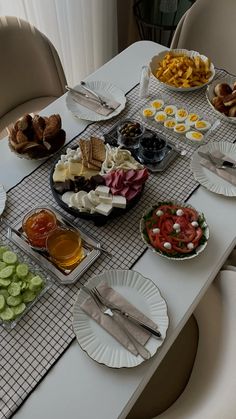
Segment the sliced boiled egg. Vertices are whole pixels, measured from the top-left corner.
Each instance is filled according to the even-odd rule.
[[[161,111],[157,112],[154,118],[156,122],[161,123],[163,123],[167,118],[167,116],[165,112],[164,111]]]
[[[187,123],[191,126],[192,126],[196,123],[195,122],[199,120],[199,115],[195,113],[189,113],[188,117],[187,115],[186,123]]]
[[[183,134],[189,130],[190,129],[189,125],[182,123],[177,123],[174,127],[174,132],[181,134]]]
[[[197,141],[201,141],[203,138],[204,137],[202,133],[197,131],[190,131],[186,133],[186,138],[190,140]]]
[[[177,107],[173,105],[169,105],[164,108],[164,112],[169,116],[171,116],[175,115],[175,114],[177,111]]]
[[[174,129],[174,128],[177,123],[175,119],[171,118],[172,119],[168,119],[164,122],[164,126],[169,129]]]
[[[143,109],[142,113],[145,118],[153,118],[155,114],[155,110],[151,108],[147,108]]]
[[[151,107],[152,107],[157,111],[161,109],[162,109],[163,105],[164,105],[164,101],[161,99],[156,99],[151,102]]]
[[[175,115],[175,117],[178,122],[182,122],[183,121],[187,118],[188,114],[188,111],[186,109],[182,108],[178,109]]]
[[[211,125],[208,121],[202,120],[198,120],[200,121],[196,121],[194,127],[195,125],[195,128],[201,131],[205,131],[209,129],[211,126]]]

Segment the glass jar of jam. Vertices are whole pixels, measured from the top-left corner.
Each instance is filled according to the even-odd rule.
[[[50,210],[46,208],[37,208],[27,213],[23,220],[22,225],[24,231],[31,245],[38,248],[46,248],[46,240],[49,233],[57,227],[57,218],[55,214]]]

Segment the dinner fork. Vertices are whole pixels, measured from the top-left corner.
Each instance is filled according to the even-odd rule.
[[[121,320],[120,316],[118,313],[114,312],[102,302],[100,298],[98,297],[96,292],[96,288],[92,288],[94,289],[89,289],[90,294],[97,305],[100,311],[104,314],[112,318],[118,323],[120,327],[127,336],[134,346],[137,351],[142,357],[142,358],[146,360],[150,359],[151,355],[151,353],[141,344],[137,340],[129,331],[125,325]]]
[[[91,290],[93,293],[104,305],[105,306],[113,312],[117,312],[118,313],[130,321],[134,323],[138,326],[143,328],[154,335],[159,338],[161,338],[161,334],[157,328],[155,328],[151,327],[133,315],[125,311],[120,307],[109,301],[101,295],[100,291],[95,287]]]

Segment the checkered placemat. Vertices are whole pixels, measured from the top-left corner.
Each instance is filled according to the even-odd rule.
[[[11,332],[1,329],[0,334],[0,418],[9,418],[26,397],[32,392],[35,387],[68,347],[74,338],[74,334],[71,326],[72,318],[72,307],[79,285],[65,286],[54,283],[51,289],[21,321]],[[145,246],[141,240],[139,232],[139,221],[144,211],[158,200],[173,199],[186,201],[198,185],[189,170],[190,157],[196,148],[186,143],[181,139],[177,139],[174,135],[172,139],[180,147],[184,147],[187,151],[187,156],[177,158],[165,172],[149,176],[142,196],[136,207],[120,217],[109,220],[103,227],[94,226],[92,221],[71,218],[77,226],[81,226],[113,254],[112,258],[103,253],[84,275],[81,282],[85,282],[90,277],[110,269],[130,269],[145,250]],[[57,207],[52,195],[49,185],[49,174],[52,167],[61,153],[47,161],[8,192],[7,208],[4,215],[9,224],[19,219],[33,206],[50,204]],[[121,114],[111,121],[91,124],[80,136],[87,138],[92,135],[100,136],[109,130],[118,121],[122,118],[131,116],[139,119],[139,109],[147,103],[147,99],[139,99],[139,86],[136,86],[127,96],[127,107]],[[171,103],[182,102],[189,109],[197,109],[201,113],[214,119],[215,115],[206,102],[204,89],[187,94],[171,93]],[[235,142],[235,126],[223,122],[216,131],[212,139],[216,141],[224,140]],[[156,97],[167,92],[152,79],[150,86],[150,93],[152,97]],[[221,70],[216,72],[218,78],[224,77],[225,73]],[[0,234],[4,235],[3,227],[0,225]],[[70,144],[76,144],[76,138]]]

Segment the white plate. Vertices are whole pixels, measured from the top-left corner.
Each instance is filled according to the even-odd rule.
[[[144,277],[139,273],[135,271],[125,270],[111,270],[92,278],[87,283],[91,288],[97,285],[103,280],[128,300],[156,323],[157,323],[163,339],[158,339],[151,337],[147,342],[146,347],[153,356],[164,341],[169,322],[166,303],[162,297],[156,285],[149,279]],[[115,368],[130,367],[134,367],[142,363],[144,360],[140,355],[136,356],[131,353],[103,329],[79,307],[82,302],[85,294],[79,291],[77,297],[73,310],[73,328],[81,348],[93,359],[99,363]]]
[[[207,83],[205,83],[200,86],[188,87],[190,88],[178,87],[172,86],[166,83],[160,81],[155,75],[160,62],[168,52],[170,52],[174,55],[178,55],[183,54],[190,57],[198,56],[204,61],[208,60],[208,58],[204,55],[203,55],[196,51],[183,49],[174,49],[172,50],[165,50],[161,52],[157,55],[152,57],[152,58],[149,64],[151,71],[152,74],[160,84],[164,86],[170,90],[181,92],[187,92],[196,90],[200,89],[210,83],[213,79],[215,75],[215,71],[213,63],[211,63],[210,68],[212,74]]]
[[[222,141],[223,142],[209,143],[206,145],[199,147],[193,155],[190,167],[193,173],[194,177],[201,185],[205,187],[209,190],[215,193],[233,197],[236,196],[236,187],[201,165],[200,162],[203,159],[199,156],[198,151],[206,153],[209,151],[211,153],[214,151],[219,151],[224,154],[236,160],[236,145],[228,142]]]
[[[204,231],[204,235],[206,239],[207,240],[203,243],[205,244],[201,244],[195,249],[195,253],[186,254],[186,256],[185,257],[183,253],[183,257],[172,256],[164,253],[160,250],[156,249],[152,246],[150,242],[148,242],[145,233],[144,235],[145,225],[145,221],[144,217],[147,215],[157,207],[157,206],[161,204],[157,202],[157,204],[146,211],[145,212],[142,217],[140,221],[140,227],[139,225],[141,237],[143,241],[147,246],[149,248],[156,254],[165,258],[177,261],[182,261],[192,259],[199,255],[206,247],[209,239],[209,229],[207,223]],[[181,207],[191,208],[198,212],[199,216],[204,215],[190,205],[184,202],[180,202],[175,200],[170,201],[173,205],[177,205]]]
[[[124,92],[113,84],[103,81],[89,81],[85,83],[87,87],[97,93],[109,99],[114,100],[120,103],[120,106],[113,112],[106,116],[97,113],[85,107],[74,101],[70,92],[68,92],[66,98],[66,102],[68,109],[72,112],[74,116],[78,117],[78,118],[90,121],[98,121],[107,120],[112,118],[120,113],[124,109],[126,102],[126,98]],[[79,87],[79,85],[74,87],[75,89]]]
[[[233,89],[233,84],[235,83],[236,79],[236,77],[234,76],[229,75],[225,77],[225,78],[212,81],[212,82],[207,88],[206,93],[206,97],[208,102],[212,109],[218,117],[227,122],[234,124],[236,124],[236,117],[230,117],[220,112],[214,107],[212,103],[212,99],[216,96],[214,92],[215,87],[217,84],[224,83],[229,84]]]
[[[6,203],[7,195],[4,189],[3,185],[0,184],[0,215],[2,214],[5,208]]]

